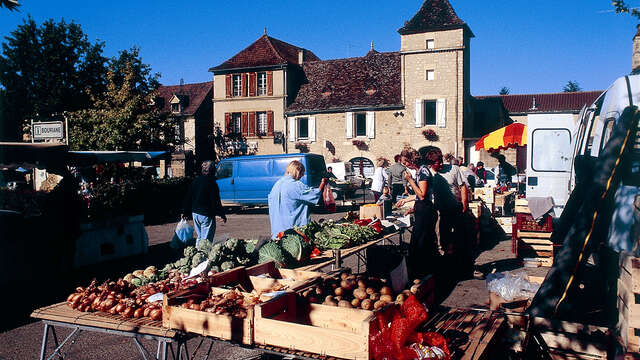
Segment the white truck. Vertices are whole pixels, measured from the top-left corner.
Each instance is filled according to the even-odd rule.
[[[614,124],[625,108],[631,104],[640,105],[640,75],[629,75],[618,79],[589,106],[584,106],[576,120],[569,114],[528,114],[527,135],[527,174],[526,197],[540,197],[551,196],[554,200],[555,206],[554,210],[555,216],[559,217],[575,184],[575,175],[574,162],[577,155],[597,157],[607,142]]]

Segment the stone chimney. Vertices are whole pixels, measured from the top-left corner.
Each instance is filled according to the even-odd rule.
[[[640,24],[638,24],[637,27],[637,31],[633,38],[633,45],[632,66],[632,72],[636,72],[640,70]]]
[[[301,65],[303,64],[304,60],[304,51],[303,49],[299,49],[298,52],[298,64]]]

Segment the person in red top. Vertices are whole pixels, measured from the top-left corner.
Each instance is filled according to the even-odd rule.
[[[475,173],[482,182],[483,185],[486,184],[486,171],[484,167],[484,163],[482,161],[478,161],[476,165]]]

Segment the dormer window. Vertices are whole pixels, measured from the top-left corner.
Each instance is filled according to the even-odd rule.
[[[173,95],[169,102],[170,102],[170,106],[172,114],[173,113],[181,113],[183,110],[186,99],[182,99],[180,95]]]
[[[173,113],[177,113],[181,112],[181,108],[180,103],[172,103],[171,106],[171,110]]]

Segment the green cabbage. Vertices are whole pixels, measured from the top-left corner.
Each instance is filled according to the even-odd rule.
[[[295,260],[300,263],[306,261],[309,257],[311,253],[312,249],[310,245],[299,235],[287,235],[281,239],[281,245],[284,250]]]
[[[212,242],[207,239],[200,239],[196,247],[197,250],[206,254],[208,254],[211,250],[212,246]]]
[[[220,267],[222,271],[226,271],[234,268],[235,266],[235,264],[231,261],[226,261],[221,264]]]
[[[190,258],[194,256],[197,251],[197,249],[193,246],[189,246],[185,248],[183,253],[185,257],[186,257]]]
[[[282,267],[286,267],[288,263],[287,253],[275,242],[271,241],[266,243],[260,248],[258,253],[259,257],[258,262],[263,263],[271,261],[274,261],[278,268]]]
[[[202,252],[197,252],[193,257],[191,263],[192,267],[195,267],[199,265],[206,260],[207,260],[207,256],[206,254]]]

